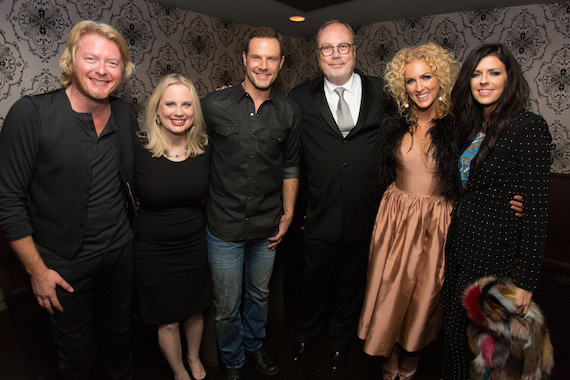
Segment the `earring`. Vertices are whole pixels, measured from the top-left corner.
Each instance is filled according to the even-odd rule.
[[[443,100],[442,96],[439,96],[438,100],[441,102]]]
[[[156,119],[156,123],[159,127],[161,124],[161,122],[159,117],[157,114]]]
[[[406,109],[410,107],[411,106],[407,103],[405,103],[404,106]]]

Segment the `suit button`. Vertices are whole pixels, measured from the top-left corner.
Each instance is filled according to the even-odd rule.
[[[347,163],[345,162],[343,162],[342,165],[343,167],[347,167]]]
[[[343,140],[343,143],[346,144],[349,142],[347,140]]]
[[[88,189],[87,187],[85,190],[86,193],[89,193],[90,191],[89,187]]]

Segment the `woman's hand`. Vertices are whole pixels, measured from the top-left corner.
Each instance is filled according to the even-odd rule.
[[[516,313],[524,317],[529,309],[533,294],[533,292],[525,290],[521,288],[515,286],[515,304],[517,307]]]

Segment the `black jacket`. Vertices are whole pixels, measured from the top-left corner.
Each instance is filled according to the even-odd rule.
[[[63,88],[53,92],[21,99],[14,105],[7,116],[0,139],[0,224],[7,239],[13,241],[31,235],[37,244],[66,259],[72,259],[81,247],[85,230],[81,227],[87,219],[88,192],[91,172],[74,121],[74,114]],[[134,148],[133,141],[136,119],[129,105],[121,99],[110,98],[112,113],[118,128],[116,135],[119,161],[119,171],[130,201],[131,210],[134,210]],[[29,214],[25,207],[28,194],[30,199]]]
[[[547,125],[543,118],[528,111],[524,111],[512,118],[508,131],[498,139],[492,153],[486,157],[479,169],[471,173],[465,189],[455,207],[446,248],[446,261],[460,265],[475,278],[487,275],[512,275],[516,286],[532,291],[536,288],[543,256],[548,210],[547,200],[548,196],[551,138]],[[523,195],[524,202],[523,218],[516,217],[509,203],[515,194]]]
[[[308,173],[308,201],[305,231],[306,236],[333,243],[343,240],[353,243],[369,240],[371,233],[381,194],[374,180],[374,171],[376,159],[375,142],[377,138],[382,107],[383,83],[382,79],[363,75],[357,71],[362,80],[362,97],[358,122],[345,139],[340,132],[325,98],[323,77],[316,79],[297,87],[290,92],[289,96],[298,103],[303,112],[301,142]]]

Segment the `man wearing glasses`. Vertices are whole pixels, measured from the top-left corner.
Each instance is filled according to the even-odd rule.
[[[339,372],[347,361],[350,342],[354,336],[364,294],[369,244],[374,220],[381,194],[374,181],[375,143],[382,106],[380,99],[383,93],[383,81],[379,78],[367,76],[355,70],[356,48],[353,29],[344,22],[335,20],[324,23],[317,35],[317,57],[323,76],[293,89],[289,95],[302,108],[303,116],[301,142],[308,170],[308,202],[305,231],[306,262],[303,295],[303,314],[295,346],[291,353],[291,361],[296,364],[305,358],[309,346],[326,325],[326,317],[330,315],[329,337],[332,353],[329,362],[331,372]]]

